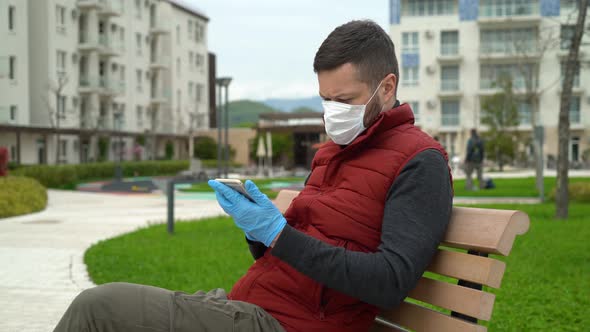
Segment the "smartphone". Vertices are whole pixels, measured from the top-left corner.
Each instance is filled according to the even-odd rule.
[[[226,185],[238,192],[247,198],[251,201],[254,202],[252,198],[248,193],[245,188],[243,184],[240,180],[236,179],[230,179],[218,178],[214,180],[217,181]]]

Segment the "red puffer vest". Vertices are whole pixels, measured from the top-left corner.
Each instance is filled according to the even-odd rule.
[[[331,142],[324,144],[317,152],[312,163],[312,172],[304,189],[292,202],[285,216],[290,225],[302,232],[335,246],[340,246],[352,251],[375,252],[380,242],[382,219],[387,193],[404,165],[417,154],[427,149],[437,149],[447,158],[446,152],[436,141],[413,125],[414,121],[412,110],[408,104],[403,105],[380,114],[376,122],[348,146],[342,147]],[[326,287],[301,273],[272,255],[272,250],[267,250],[264,256],[258,259],[234,286],[229,296],[230,299],[253,303],[263,308],[279,321],[287,331],[367,331],[379,311],[376,307]]]

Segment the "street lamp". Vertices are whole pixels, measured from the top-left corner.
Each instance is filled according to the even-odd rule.
[[[224,140],[224,158],[225,162],[224,169],[224,174],[226,178],[228,177],[229,159],[229,150],[228,135],[229,119],[228,112],[229,114],[228,97],[228,89],[232,79],[231,77],[221,77],[216,79],[216,84],[218,87],[218,100],[220,105],[222,102],[221,96],[222,88],[225,88],[225,101],[224,106],[225,110],[224,131],[225,129]],[[221,174],[221,154],[220,145],[222,144],[221,139],[221,113],[224,109],[220,106],[217,113],[218,144],[218,174]]]

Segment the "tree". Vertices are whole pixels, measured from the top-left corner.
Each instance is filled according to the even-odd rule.
[[[66,118],[66,107],[65,103],[62,98],[62,93],[69,80],[68,75],[60,73],[58,76],[57,82],[54,84],[50,84],[48,89],[55,95],[55,101],[56,105],[55,109],[49,101],[49,98],[44,96],[42,97],[46,107],[48,114],[49,122],[50,126],[54,129],[56,137],[56,156],[55,161],[57,165],[59,162],[61,145],[60,144],[60,135],[59,131],[60,127],[60,120]]]
[[[482,123],[488,127],[488,131],[483,135],[486,145],[487,154],[489,158],[496,161],[502,172],[505,160],[514,158],[515,152],[514,142],[517,141],[519,134],[515,129],[519,123],[519,116],[517,108],[517,102],[515,98],[512,86],[512,79],[507,76],[502,76],[496,83],[502,90],[489,97],[484,97],[482,101]]]
[[[194,156],[200,159],[215,159],[217,155],[217,144],[213,138],[206,136],[200,136],[195,138],[194,150],[193,151]]]
[[[570,45],[566,63],[560,105],[558,131],[558,150],[557,173],[556,200],[556,218],[564,220],[568,218],[569,199],[568,190],[569,147],[570,133],[569,116],[570,104],[572,93],[575,66],[579,60],[579,50],[585,27],[585,21],[587,10],[590,0],[580,0],[578,7],[578,16],[573,36]]]

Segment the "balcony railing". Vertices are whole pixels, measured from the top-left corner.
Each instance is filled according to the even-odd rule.
[[[455,91],[459,90],[459,80],[442,80],[441,83],[441,90],[444,91]]]
[[[481,1],[479,7],[479,16],[485,18],[520,16],[528,16],[539,15],[539,0],[531,0],[526,2],[524,1]]]
[[[441,45],[441,55],[445,56],[456,55],[458,54],[458,44],[443,44],[445,45]]]
[[[79,78],[79,86],[82,88],[99,88],[99,81],[97,77],[93,76],[89,76],[85,74],[81,74]]]

